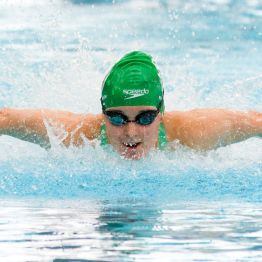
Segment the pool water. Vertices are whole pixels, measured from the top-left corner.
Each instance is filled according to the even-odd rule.
[[[1,246],[1,261],[150,261],[257,261],[261,260],[261,224],[262,214],[261,207],[248,203],[230,203],[207,201],[193,201],[177,202],[164,205],[156,205],[151,202],[143,203],[136,201],[102,202],[82,200],[74,201],[45,201],[33,200],[30,204],[20,201],[2,201],[1,222],[0,226],[1,232],[0,240]]]
[[[224,261],[262,261],[262,139],[255,138],[204,153],[197,153],[174,142],[167,151],[153,151],[147,158],[137,161],[122,160],[110,147],[102,149],[97,141],[89,142],[82,148],[60,146],[63,130],[57,136],[50,127],[51,151],[46,151],[38,146],[6,136],[0,136],[0,204],[1,208],[0,225],[0,261]],[[226,0],[200,1],[159,0],[149,1],[60,1],[6,0],[0,2],[0,107],[33,108],[48,108],[79,112],[101,112],[99,98],[103,78],[116,60],[131,50],[145,50],[154,57],[161,72],[165,89],[166,110],[186,110],[197,107],[212,107],[239,110],[262,110],[262,58],[262,6],[260,1],[234,1]]]

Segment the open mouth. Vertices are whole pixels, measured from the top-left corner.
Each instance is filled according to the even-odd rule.
[[[132,148],[136,148],[142,143],[140,142],[136,143],[123,143],[125,147]]]

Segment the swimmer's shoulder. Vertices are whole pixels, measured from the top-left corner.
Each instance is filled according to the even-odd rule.
[[[102,114],[92,114],[90,113],[85,115],[82,121],[81,133],[89,140],[93,140],[98,138],[100,135],[100,133],[101,127],[103,123],[103,119],[104,119]]]
[[[179,140],[182,144],[188,145],[191,138],[195,136],[198,131],[199,131],[202,124],[200,120],[201,119],[209,112],[210,115],[210,110],[202,109],[192,109],[194,110],[184,111],[177,111],[165,112],[164,116],[163,117],[163,122],[166,130],[168,142],[169,141]],[[216,113],[215,111],[214,114]]]
[[[86,139],[87,140],[93,140],[99,138],[101,126],[103,122],[103,115],[101,114],[93,114],[89,113],[87,114],[74,114],[71,118],[67,119],[68,124],[66,130],[68,134],[66,138],[64,139],[63,143],[67,146],[68,146],[72,144],[76,146],[80,146],[84,144]]]
[[[198,108],[187,111],[179,111],[165,112],[163,118],[163,122],[166,130],[167,138],[169,142],[177,140],[183,145],[190,146],[188,147],[200,149],[213,147],[208,145],[212,143],[212,137],[218,132],[215,127],[220,127],[221,125],[217,124],[221,119],[226,118],[228,113],[224,110],[216,109]]]
[[[66,132],[66,136],[63,140],[63,144],[67,146],[73,145],[80,146],[84,144],[86,140],[93,140],[99,137],[100,133],[100,129],[103,122],[103,114],[90,114],[92,113],[84,114],[78,114],[69,112],[59,111],[53,111],[45,110],[44,113],[45,118],[52,120],[52,122],[60,123],[63,127]]]
[[[177,140],[182,140],[180,139],[181,135],[180,133],[181,127],[182,127],[184,122],[185,112],[179,111],[172,111],[170,112],[165,112],[162,118],[163,123],[165,127],[167,138],[167,139],[169,142],[179,139]]]

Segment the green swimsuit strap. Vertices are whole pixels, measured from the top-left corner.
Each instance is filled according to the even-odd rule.
[[[163,123],[161,122],[159,127],[158,142],[158,148],[162,150],[166,145],[167,144],[166,131]]]
[[[108,144],[108,140],[106,134],[106,128],[105,124],[102,124],[100,130],[100,144],[103,146]]]
[[[163,123],[160,123],[159,129],[158,140],[158,147],[159,149],[163,149],[167,143],[165,127],[164,127]],[[106,134],[106,128],[105,124],[102,124],[100,131],[100,143],[102,146],[108,144],[108,140]]]

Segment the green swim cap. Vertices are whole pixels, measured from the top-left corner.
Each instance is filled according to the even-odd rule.
[[[158,70],[157,69],[153,61],[151,56],[143,52],[138,51],[134,51],[127,54],[118,61],[113,67],[103,82],[101,101],[103,110],[104,109],[112,107],[125,106],[153,106],[159,108],[160,106],[160,112],[164,113],[164,107],[163,98],[164,92]]]

